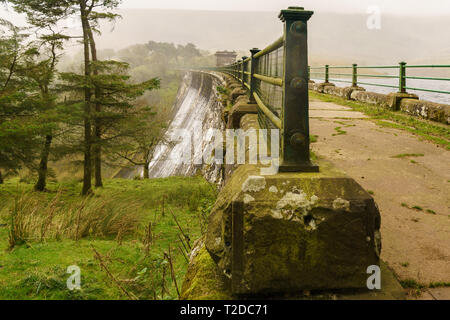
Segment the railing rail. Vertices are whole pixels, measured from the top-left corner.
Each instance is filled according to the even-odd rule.
[[[450,65],[409,65],[405,62],[400,62],[399,65],[385,66],[359,66],[355,64],[352,66],[309,66],[309,79],[323,80],[325,83],[330,81],[346,83],[352,83],[352,86],[365,85],[379,87],[396,88],[401,93],[406,93],[406,90],[410,90],[435,93],[444,94],[450,94],[450,77],[440,76],[412,75],[407,75],[409,69],[433,69],[434,73],[438,69],[443,73],[450,75]],[[439,81],[448,85],[449,90],[442,90],[430,87],[416,87],[408,86],[408,80],[422,80]],[[387,83],[361,82],[359,78],[388,79],[398,79],[398,85],[394,85]],[[359,73],[358,70],[374,70],[374,74],[366,73]],[[352,69],[352,73],[344,73],[342,70]],[[347,76],[352,80],[346,80]],[[386,70],[392,72],[387,74]],[[339,78],[330,78],[330,76]],[[397,74],[392,74],[394,72]]]
[[[262,50],[252,48],[250,57],[245,57],[233,64],[213,69],[220,72],[225,73],[242,83],[242,87],[249,90],[249,102],[258,105],[258,119],[261,129],[280,129],[280,156],[279,167],[280,171],[317,171],[318,167],[312,164],[310,160],[308,77],[307,22],[314,13],[310,11],[306,11],[299,7],[290,7],[286,10],[282,10],[279,16],[284,25],[284,35]]]

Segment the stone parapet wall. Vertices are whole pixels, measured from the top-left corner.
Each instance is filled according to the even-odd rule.
[[[421,100],[416,96],[412,94],[393,93],[389,94],[383,94],[365,91],[365,89],[358,87],[338,87],[331,83],[319,83],[309,82],[309,89],[316,92],[337,96],[349,100],[357,101],[369,104],[381,106],[381,107],[392,110],[400,110],[410,115],[437,122],[446,124],[450,124],[450,105],[442,104]]]

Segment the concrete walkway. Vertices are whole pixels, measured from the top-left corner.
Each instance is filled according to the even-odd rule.
[[[402,130],[381,127],[360,112],[355,112],[350,108],[312,99],[310,106],[310,117],[311,133],[318,136],[318,141],[311,145],[316,154],[330,161],[337,167],[352,177],[373,195],[380,209],[382,217],[382,238],[383,242],[382,257],[402,280],[413,280],[426,285],[439,282],[450,283],[450,152],[427,141],[420,141],[418,137]],[[450,299],[450,287],[425,290],[421,299]]]

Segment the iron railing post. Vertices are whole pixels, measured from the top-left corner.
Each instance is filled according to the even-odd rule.
[[[242,66],[241,70],[242,74],[242,88],[245,89],[246,89],[245,84],[245,60],[249,57],[244,56],[243,58],[242,56]]]
[[[406,62],[400,62],[399,65],[399,93],[406,93]]]
[[[256,102],[253,93],[255,92],[256,88],[256,80],[254,77],[255,72],[256,74],[256,69],[258,61],[258,58],[255,58],[255,54],[256,54],[262,50],[256,49],[258,48],[254,48],[250,50],[251,54],[251,62],[250,81],[250,90],[249,95],[250,93],[249,99],[249,103],[255,104]]]
[[[352,87],[357,87],[357,64],[353,64],[352,67]]]
[[[282,10],[279,17],[284,24],[284,64],[283,87],[283,105],[281,117],[282,125],[280,155],[280,171],[289,172],[305,172],[318,171],[318,167],[312,164],[310,160],[309,108],[308,83],[308,54],[307,31],[307,22],[314,13],[311,11],[306,11],[300,7],[290,7],[286,10]]]
[[[329,83],[329,65],[325,65],[325,83]]]

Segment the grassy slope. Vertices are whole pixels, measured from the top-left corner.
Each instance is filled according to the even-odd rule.
[[[353,109],[364,113],[374,119],[378,125],[386,127],[401,129],[407,131],[416,135],[422,139],[430,141],[447,149],[450,150],[450,127],[443,124],[435,123],[431,121],[423,120],[406,114],[402,112],[395,112],[376,106],[348,100],[338,97],[310,91],[309,93],[310,97],[326,102],[330,102],[345,106],[351,107]]]
[[[122,204],[132,200],[134,204],[130,210],[135,210],[140,221],[135,232],[125,237],[120,242],[115,236],[94,238],[86,237],[78,241],[66,238],[60,240],[50,239],[42,241],[35,240],[8,251],[8,238],[10,223],[10,210],[14,197],[24,192],[31,192],[32,185],[20,183],[18,179],[12,179],[0,186],[0,226],[0,239],[0,299],[128,299],[127,295],[120,287],[142,299],[177,299],[177,291],[171,278],[169,265],[164,255],[171,245],[177,282],[180,288],[188,264],[178,248],[181,244],[178,239],[179,230],[167,207],[171,208],[185,232],[192,239],[191,243],[200,236],[202,225],[201,212],[207,212],[215,199],[215,193],[210,185],[201,177],[188,178],[174,177],[144,181],[124,180],[107,180],[104,189],[96,191],[93,199],[102,199]],[[51,183],[46,194],[32,194],[44,202],[49,201],[56,196],[57,190],[61,190],[61,205],[66,207],[83,200],[78,194],[80,189],[79,183],[74,181],[61,184]],[[70,292],[65,285],[70,275],[66,273],[67,267],[75,265],[81,268],[81,291]],[[149,222],[153,223],[154,242],[148,255],[145,254],[143,239]],[[94,256],[93,247],[100,253],[107,267],[118,281],[120,286],[100,267],[99,262]],[[162,202],[165,196],[164,213],[163,217]]]

